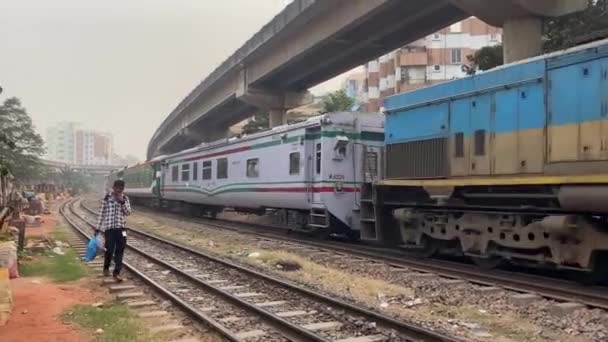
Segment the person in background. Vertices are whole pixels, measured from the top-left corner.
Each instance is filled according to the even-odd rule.
[[[113,184],[112,192],[108,193],[103,199],[97,226],[95,233],[104,232],[106,252],[105,250],[103,273],[105,277],[110,275],[109,269],[113,256],[115,265],[113,273],[114,279],[118,282],[124,281],[120,275],[122,267],[124,250],[127,242],[126,223],[126,216],[130,215],[131,209],[129,199],[124,193],[125,184],[123,180],[116,180]]]

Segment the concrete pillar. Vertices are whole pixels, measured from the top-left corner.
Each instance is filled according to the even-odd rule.
[[[535,16],[527,16],[505,20],[503,27],[503,59],[505,64],[542,54],[542,18]]]
[[[270,128],[283,125],[287,123],[286,118],[286,109],[273,109],[269,110],[269,124]]]

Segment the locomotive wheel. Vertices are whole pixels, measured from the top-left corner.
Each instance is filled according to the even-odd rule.
[[[482,269],[487,270],[493,269],[498,267],[504,264],[505,260],[501,257],[491,256],[486,258],[482,257],[471,257],[472,261],[479,267]]]
[[[588,285],[604,285],[608,284],[608,253],[598,253],[599,255],[594,256],[595,259],[593,268],[591,272],[580,278],[581,283]]]
[[[434,256],[439,250],[439,243],[433,239],[426,236],[424,236],[421,241],[421,245],[422,247],[416,254],[418,257],[423,258],[430,258]]]

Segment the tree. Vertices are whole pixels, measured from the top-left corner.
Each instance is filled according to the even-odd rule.
[[[243,127],[242,134],[251,134],[268,129],[269,127],[269,112],[262,112],[257,114]]]
[[[544,52],[550,52],[565,49],[595,39],[608,37],[608,0],[589,0],[589,6],[586,10],[557,18],[552,18],[545,21],[543,26]],[[502,44],[497,46],[485,47],[468,56],[469,65],[463,66],[463,70],[469,75],[473,75],[479,70],[487,70],[503,64]]]
[[[544,24],[544,52],[550,52],[568,48],[576,45],[585,42],[585,37],[596,32],[604,31],[608,29],[608,0],[589,0],[589,6],[586,10],[560,17],[546,20]]]
[[[323,106],[322,113],[335,112],[346,111],[350,111],[355,102],[355,100],[348,96],[344,89],[341,89],[327,95],[323,100]]]
[[[32,122],[25,109],[18,98],[13,97],[5,100],[2,106],[0,106],[0,132],[2,132],[2,137],[0,140],[0,163],[9,169],[15,178],[23,181],[35,178],[41,174],[43,167],[38,158],[44,153],[44,142],[40,135],[35,132]]]
[[[478,70],[484,71],[499,66],[503,64],[503,48],[501,44],[497,45],[484,47],[478,50],[472,55],[468,55],[467,59],[470,64],[463,66],[463,70],[469,75],[473,75],[477,73]]]

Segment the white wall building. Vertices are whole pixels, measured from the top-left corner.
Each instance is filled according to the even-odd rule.
[[[81,129],[77,123],[71,122],[61,122],[52,126],[47,129],[46,143],[47,149],[46,159],[54,161],[58,161],[72,164],[87,165],[112,165],[112,160],[113,138],[111,134],[87,129]]]

